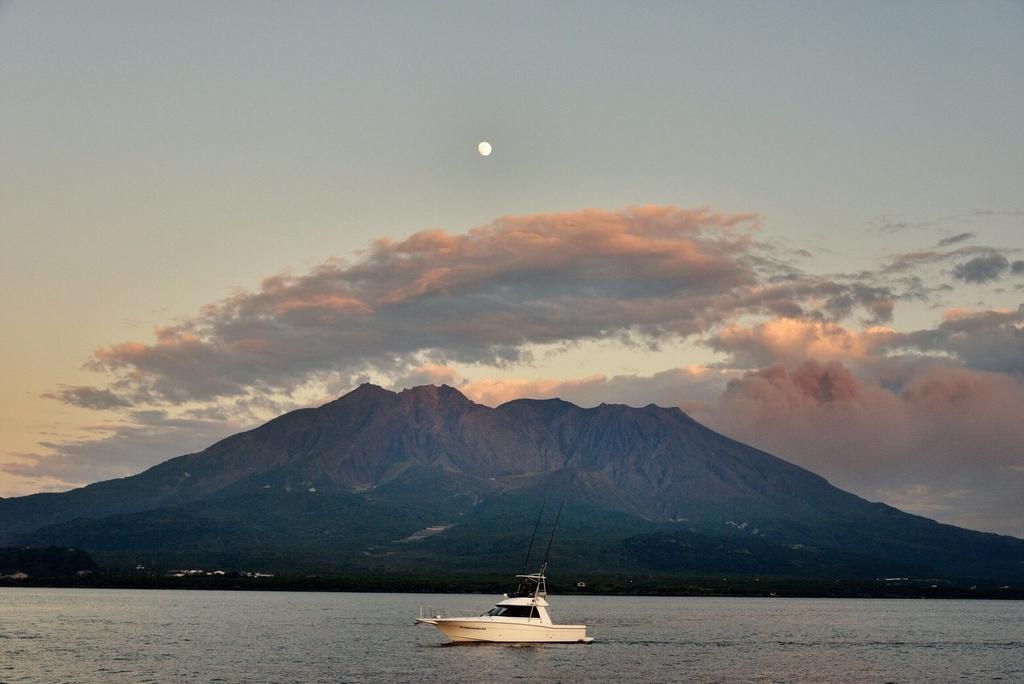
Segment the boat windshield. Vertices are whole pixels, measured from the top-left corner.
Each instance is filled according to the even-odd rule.
[[[535,608],[532,606],[497,606],[484,614],[487,616],[495,616],[519,618],[527,618],[536,617]]]

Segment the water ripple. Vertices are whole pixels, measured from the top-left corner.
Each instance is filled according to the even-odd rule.
[[[418,605],[439,599],[436,595],[352,594],[29,589],[0,589],[0,682],[18,684],[25,682],[369,682],[584,681],[811,682],[1022,681],[1020,625],[1024,623],[1024,602],[916,601],[684,598],[638,600],[625,597],[552,597],[559,622],[586,622],[597,640],[591,645],[488,645],[452,648],[435,630],[410,624]],[[457,596],[450,602],[486,608],[485,597]]]

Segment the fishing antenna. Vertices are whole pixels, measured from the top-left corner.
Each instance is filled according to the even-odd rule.
[[[531,554],[537,532],[539,527],[546,503],[546,498],[542,503],[542,504],[535,526],[524,562],[522,572],[525,573],[527,569],[529,558]]]
[[[552,531],[546,551],[542,567],[545,568],[548,562],[548,557],[558,524],[564,503],[564,497],[560,504]]]

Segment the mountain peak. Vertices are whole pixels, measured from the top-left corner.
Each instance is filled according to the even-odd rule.
[[[410,404],[428,406],[434,408],[443,406],[464,408],[477,405],[457,389],[446,384],[438,386],[432,385],[422,385],[405,389],[398,393],[399,399],[405,403]]]
[[[380,386],[369,382],[364,382],[354,389],[341,396],[345,396],[390,395],[396,394],[395,393]]]
[[[401,393],[425,394],[454,395],[465,397],[459,390],[449,385],[445,384],[440,385],[426,384],[403,389]]]
[[[394,397],[396,393],[374,384],[368,382],[364,382],[354,389],[321,406],[317,410],[333,411],[348,406],[357,405],[370,406]]]

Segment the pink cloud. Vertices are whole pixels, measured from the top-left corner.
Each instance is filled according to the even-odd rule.
[[[874,327],[862,332],[853,331],[837,323],[797,318],[777,318],[749,326],[735,324],[726,326],[706,339],[706,344],[717,351],[730,354],[732,364],[742,367],[755,367],[775,363],[795,363],[807,358],[820,361],[853,360],[863,360],[873,353],[880,339],[884,339],[891,329]]]
[[[485,379],[466,382],[460,385],[460,390],[476,402],[491,406],[496,406],[518,398],[534,398],[539,399],[572,397],[582,392],[591,396],[599,386],[606,384],[609,379],[605,376],[599,374],[583,378],[567,380],[549,379]]]
[[[714,428],[821,474],[840,486],[870,498],[886,498],[891,504],[907,504],[891,493],[906,490],[915,492],[920,505],[910,510],[930,515],[939,501],[946,509],[939,519],[1017,534],[1024,534],[1024,511],[1018,504],[1024,489],[1024,477],[1017,469],[1023,462],[1019,445],[1024,442],[1024,384],[1010,376],[963,368],[934,365],[919,367],[900,388],[889,388],[858,377],[839,361],[825,364],[809,361],[788,369],[781,366],[760,369],[730,383],[720,402],[710,405],[701,417]],[[971,492],[954,503],[948,492]],[[922,495],[932,491],[934,500]]]
[[[90,368],[113,376],[112,386],[124,393],[166,403],[209,400],[255,392],[282,391],[325,374],[375,371],[400,374],[419,364],[421,358],[497,365],[526,359],[531,345],[634,335],[650,337],[698,335],[739,308],[764,306],[739,296],[762,279],[753,232],[758,218],[750,214],[722,214],[703,209],[646,206],[617,211],[587,209],[576,212],[506,216],[458,235],[438,229],[421,231],[403,240],[378,239],[351,261],[331,259],[303,274],[281,274],[264,279],[257,290],[243,291],[206,306],[195,316],[155,330],[154,342],[129,341],[96,350]]]
[[[642,206],[619,211],[596,210],[503,217],[458,235],[438,229],[420,231],[403,240],[377,239],[350,260],[331,258],[302,275],[285,273],[264,279],[257,289],[238,293],[203,307],[196,316],[156,329],[154,342],[129,341],[96,350],[90,367],[113,377],[111,388],[160,403],[180,403],[288,389],[326,375],[376,372],[399,376],[428,358],[435,362],[506,364],[528,360],[532,345],[629,337],[649,341],[702,335],[743,315],[783,314],[825,325],[860,309],[872,320],[890,316],[893,294],[884,286],[806,275],[777,259],[778,249],[756,238],[757,216],[658,206]],[[721,340],[740,333],[727,328]]]
[[[460,379],[456,370],[440,364],[426,363],[409,370],[404,374],[394,379],[392,383],[396,391],[424,385],[433,385],[437,386],[444,385],[454,386],[460,383]]]

